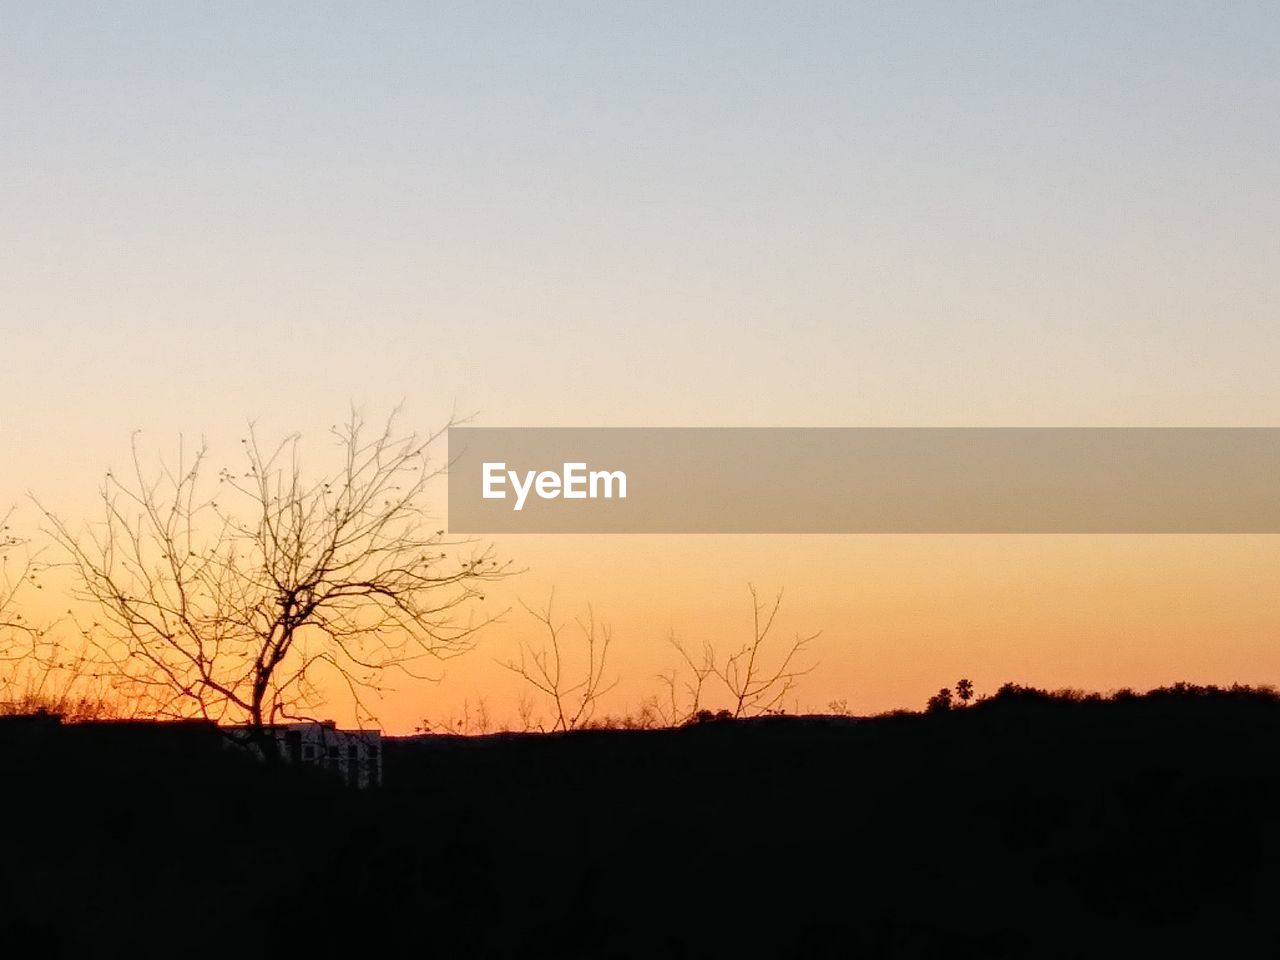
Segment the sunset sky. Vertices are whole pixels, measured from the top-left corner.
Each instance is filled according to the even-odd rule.
[[[1184,3],[630,4],[7,4],[0,5],[0,408],[0,507],[33,490],[67,516],[88,510],[104,469],[127,460],[131,430],[157,451],[185,431],[234,456],[245,420],[316,439],[355,402],[376,419],[402,401],[408,427],[437,428],[455,407],[487,426],[1280,426],[1280,82],[1280,12],[1273,3]],[[985,693],[1004,681],[1108,689],[1176,681],[1280,683],[1280,537],[1214,536],[525,536],[500,539],[497,550],[527,570],[487,602],[539,604],[553,585],[566,617],[590,604],[614,627],[612,711],[632,709],[671,660],[667,634],[730,648],[751,624],[747,583],[787,592],[779,629],[823,633],[797,705],[816,710],[841,697],[858,713],[912,705],[965,674]],[[381,720],[397,733],[484,695],[497,715],[512,714],[516,681],[495,665],[530,628],[517,612],[435,686],[405,685],[380,707]],[[38,526],[28,505],[16,523]]]

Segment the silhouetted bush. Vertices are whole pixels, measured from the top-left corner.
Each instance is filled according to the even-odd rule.
[[[685,722],[685,726],[693,726],[711,723],[720,723],[732,721],[736,718],[727,708],[714,711],[707,709],[703,709],[698,711]]]
[[[952,707],[952,697],[950,688],[942,688],[927,701],[926,712],[931,713],[937,713],[949,711]]]

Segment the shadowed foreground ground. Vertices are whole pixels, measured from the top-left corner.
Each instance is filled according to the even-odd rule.
[[[712,723],[671,731],[597,731],[560,736],[430,737],[388,742],[384,790],[360,795],[300,768],[274,770],[216,748],[195,749],[178,734],[126,751],[89,731],[5,738],[3,910],[6,936],[35,935],[44,955],[328,955],[347,947],[363,955],[632,957],[884,955],[1076,956],[1101,951],[1231,952],[1252,935],[1268,937],[1280,884],[1280,700],[1259,693],[1179,692],[1108,701],[1065,702],[1012,692],[962,711],[856,722],[798,718]]]

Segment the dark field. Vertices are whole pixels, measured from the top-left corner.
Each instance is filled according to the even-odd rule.
[[[809,956],[1083,956],[1107,951],[1230,954],[1256,937],[1271,954],[1280,872],[1280,701],[1265,692],[1183,690],[1109,700],[1068,700],[1010,690],[964,710],[863,720],[788,718],[708,723],[676,730],[400,739],[386,742],[384,789],[355,793],[310,770],[260,764],[192,731],[68,727],[43,731],[13,720],[0,725],[5,760],[3,910],[6,939],[30,935],[42,956],[317,955],[630,957]]]

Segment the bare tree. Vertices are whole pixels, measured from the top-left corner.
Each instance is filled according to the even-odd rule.
[[[543,610],[535,610],[524,604],[525,609],[544,629],[546,640],[540,645],[522,641],[518,660],[507,660],[501,664],[522,678],[545,698],[553,715],[552,730],[565,731],[579,728],[590,723],[600,699],[616,685],[617,679],[605,682],[607,656],[613,634],[607,625],[598,623],[590,605],[585,619],[578,618],[573,621],[580,636],[580,653],[572,653],[569,638],[565,636],[566,623],[556,623],[553,609],[554,591]],[[531,715],[522,703],[521,713],[526,725],[532,724]]]
[[[30,562],[25,558],[19,561],[13,559],[14,550],[24,544],[13,532],[10,523],[13,511],[0,516],[0,657],[7,660],[21,656],[13,650],[19,637],[25,638],[31,634],[32,628],[15,608],[14,599],[19,589],[30,574]]]
[[[211,473],[205,445],[188,454],[180,441],[176,462],[148,470],[134,438],[132,468],[127,478],[108,472],[101,490],[101,523],[77,529],[42,507],[50,532],[67,552],[80,597],[95,604],[98,619],[82,628],[97,669],[156,716],[205,718],[239,726],[269,753],[275,749],[265,730],[276,721],[302,718],[323,699],[316,683],[323,676],[351,691],[359,716],[370,717],[364,697],[382,688],[392,669],[416,676],[421,661],[447,658],[468,649],[476,630],[492,619],[472,612],[485,584],[510,572],[488,549],[433,529],[422,502],[429,484],[445,470],[428,453],[447,427],[423,437],[396,431],[394,413],[381,430],[370,431],[354,411],[347,423],[331,428],[340,466],[311,480],[304,477],[297,434],[264,449],[252,424],[243,443],[244,466]]]
[[[487,698],[480,696],[473,709],[470,699],[464,699],[460,711],[451,711],[439,719],[423,718],[415,727],[415,732],[421,734],[476,735],[484,736],[497,730],[489,710]]]
[[[799,660],[820,634],[796,635],[790,642],[780,646],[771,642],[774,625],[782,603],[783,593],[779,592],[770,603],[762,602],[754,585],[749,585],[752,601],[752,635],[750,640],[722,659],[709,641],[703,643],[700,655],[695,657],[684,643],[673,637],[670,641],[680,655],[687,677],[682,678],[679,666],[658,677],[668,691],[662,714],[674,725],[699,717],[709,696],[722,705],[722,715],[737,718],[780,711],[785,697],[793,691],[800,678],[812,670],[814,665],[800,666]]]
[[[14,534],[9,522],[12,515],[12,509],[0,517],[0,701],[13,700],[13,688],[17,679],[13,671],[29,656],[34,643],[35,631],[16,607],[14,600],[20,588],[30,575],[30,561],[25,557],[18,561],[13,555],[15,550],[23,545],[21,540]]]
[[[125,706],[78,657],[68,655],[56,633],[57,621],[34,620],[20,609],[16,598],[25,590],[44,591],[38,556],[28,552],[29,541],[15,534],[10,523],[12,511],[0,518],[0,715],[25,715],[40,712],[53,713],[71,722],[120,716],[125,713]]]

